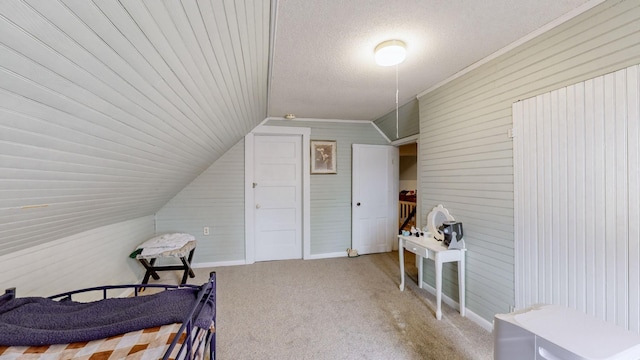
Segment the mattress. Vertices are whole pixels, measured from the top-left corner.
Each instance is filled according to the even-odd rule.
[[[161,359],[180,328],[181,322],[157,327],[144,329],[106,338],[87,342],[41,346],[0,346],[0,359],[5,360],[51,360],[55,359],[92,360],[96,359],[107,360],[125,359],[129,360],[140,359]],[[205,346],[197,346],[204,341],[206,331],[200,331],[194,345],[199,351],[197,358],[202,360]],[[176,359],[180,345],[184,343],[185,336],[184,333],[173,350],[170,359]]]

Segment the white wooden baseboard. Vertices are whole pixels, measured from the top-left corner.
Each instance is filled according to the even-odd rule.
[[[346,257],[347,255],[346,250],[342,252],[327,253],[321,254],[310,254],[307,258],[306,256],[305,260],[324,259],[327,258],[331,258]]]
[[[216,262],[194,263],[190,264],[192,268],[200,268],[215,267],[234,266],[241,265],[245,265],[247,264],[244,259],[240,260],[224,261]]]

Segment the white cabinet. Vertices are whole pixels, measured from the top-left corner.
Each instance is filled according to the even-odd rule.
[[[494,319],[494,360],[635,360],[640,359],[640,335],[572,309],[555,305],[536,305],[524,310],[508,314],[497,314]]]

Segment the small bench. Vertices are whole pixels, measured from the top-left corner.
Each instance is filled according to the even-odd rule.
[[[150,277],[159,280],[158,271],[183,271],[183,275],[180,284],[185,284],[188,276],[194,279],[195,275],[191,267],[191,263],[196,246],[196,241],[194,236],[189,234],[174,233],[156,236],[139,245],[132,255],[142,264],[146,271],[143,279],[142,284],[147,284]],[[157,259],[172,257],[178,258],[181,262],[181,265],[155,265]]]

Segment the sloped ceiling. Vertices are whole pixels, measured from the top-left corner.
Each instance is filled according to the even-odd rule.
[[[0,5],[0,189],[0,253],[7,253],[97,227],[154,213],[174,195],[266,117],[270,3],[263,0],[206,0],[200,1],[116,0],[1,0]]]
[[[393,37],[407,42],[409,57],[398,69],[402,104],[427,88],[571,10],[601,0],[458,0],[321,0],[0,0],[0,255],[112,223],[153,214],[267,116],[280,117],[289,112],[307,118],[374,120],[394,108],[395,99],[395,71],[375,66],[372,59],[375,44]]]

